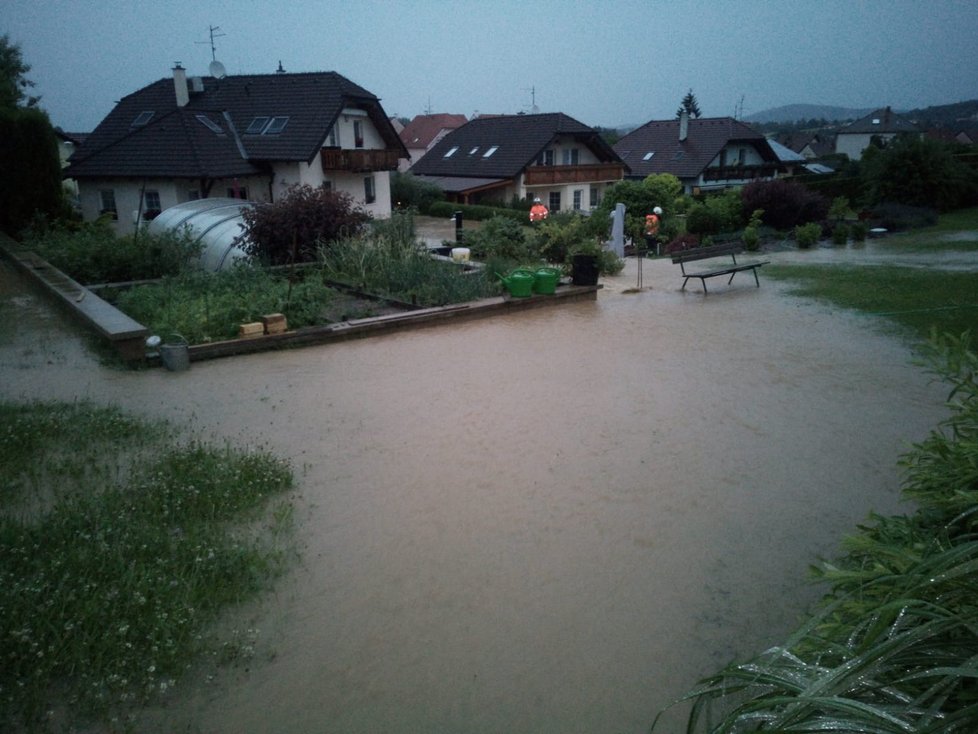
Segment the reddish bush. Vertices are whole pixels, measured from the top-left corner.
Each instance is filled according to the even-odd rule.
[[[237,241],[252,256],[267,264],[276,265],[315,260],[318,243],[328,244],[338,239],[357,234],[370,219],[370,215],[355,204],[352,195],[304,185],[294,185],[288,189],[284,197],[275,203],[258,203],[254,208],[244,210],[245,232]]]
[[[755,181],[745,186],[741,193],[742,209],[746,218],[755,210],[764,209],[762,223],[779,230],[787,230],[801,224],[825,219],[831,204],[826,197],[811,191],[801,184],[781,179],[766,181]]]

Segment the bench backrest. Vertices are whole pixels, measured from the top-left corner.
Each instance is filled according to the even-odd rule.
[[[736,264],[735,255],[743,250],[743,244],[739,242],[732,242],[730,243],[679,250],[672,253],[672,262],[676,264],[726,255],[730,255]]]

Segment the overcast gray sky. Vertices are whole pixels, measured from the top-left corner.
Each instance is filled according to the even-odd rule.
[[[686,91],[692,87],[704,116],[732,116],[741,106],[744,115],[787,104],[800,103],[904,109],[978,99],[978,2],[971,0],[345,0],[262,2],[245,0],[0,0],[0,33],[19,43],[44,107],[56,125],[73,132],[91,131],[121,97],[169,74],[177,60],[193,75],[205,75],[211,60],[208,26],[219,26],[216,55],[230,74],[274,72],[280,60],[287,72],[335,70],[380,97],[387,113],[410,118],[426,111],[472,114],[529,111],[534,98],[541,112],[561,111],[589,125],[615,126],[672,117]]]

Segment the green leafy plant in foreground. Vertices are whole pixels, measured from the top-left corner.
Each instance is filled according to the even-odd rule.
[[[198,655],[222,648],[208,628],[226,605],[247,599],[262,589],[283,566],[284,556],[266,533],[234,524],[254,520],[268,499],[292,486],[292,470],[269,454],[214,447],[196,442],[181,446],[157,426],[135,421],[117,411],[83,404],[0,404],[4,424],[17,428],[0,432],[0,485],[6,489],[0,515],[0,728],[49,729],[48,711],[61,711],[69,726],[91,718],[107,718],[163,694],[177,683]],[[129,465],[121,476],[93,471],[72,482],[56,468],[37,472],[70,443],[74,454],[92,464]],[[27,490],[46,490],[44,504],[27,509],[11,500]],[[131,460],[123,463],[104,447],[110,437]],[[81,425],[95,437],[76,432]]]
[[[785,644],[770,649],[746,663],[732,665],[703,680],[683,701],[692,701],[687,732],[874,732],[885,734],[978,732],[978,503],[978,356],[968,348],[968,335],[959,338],[934,336],[924,353],[930,368],[952,386],[948,405],[952,415],[901,460],[908,473],[904,493],[917,502],[918,510],[911,516],[875,517],[844,543],[845,556],[816,568],[816,576],[831,586],[813,615]]]

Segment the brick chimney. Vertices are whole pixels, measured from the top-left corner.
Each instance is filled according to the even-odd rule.
[[[684,109],[681,113],[679,120],[679,141],[684,142],[687,137],[688,133],[689,113]]]
[[[177,107],[182,107],[187,105],[189,101],[189,92],[186,73],[185,69],[181,66],[179,62],[176,62],[172,70]]]

